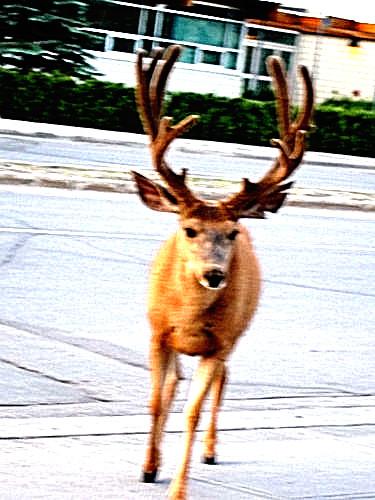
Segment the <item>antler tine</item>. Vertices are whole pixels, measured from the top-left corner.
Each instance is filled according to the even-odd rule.
[[[151,106],[149,91],[150,81],[157,63],[162,55],[161,51],[158,51],[153,58],[149,67],[144,68],[144,57],[148,54],[142,49],[137,51],[136,72],[136,78],[137,82],[135,96],[136,94],[136,101],[138,110],[145,133],[149,135],[153,141],[157,134],[157,124],[154,119]]]
[[[158,60],[153,59],[152,64],[149,71],[152,72],[149,94],[151,103],[154,120],[160,121],[160,119],[167,81],[171,71],[181,52],[181,47],[177,45],[173,45],[168,47],[164,54],[163,62],[158,64]],[[163,52],[161,48],[161,56]]]
[[[314,96],[313,85],[307,67],[303,65],[298,67],[301,75],[304,87],[304,90],[303,94],[304,98],[302,106],[300,112],[292,126],[294,130],[304,130],[308,131],[310,127],[310,120],[313,108]]]
[[[136,69],[137,73],[137,86],[136,91],[138,110],[140,114],[145,132],[149,134],[155,140],[158,130],[162,106],[167,80],[171,70],[180,53],[180,47],[176,45],[168,48],[164,55],[163,61],[163,50],[161,47],[153,49],[151,61],[148,67],[144,67],[144,57],[148,55],[142,48],[138,52]]]
[[[304,98],[302,107],[295,121],[290,123],[289,99],[285,72],[281,60],[277,57],[272,56],[267,62],[276,90],[276,99],[278,112],[280,133],[281,139],[275,139],[271,140],[271,144],[279,148],[280,154],[269,171],[265,175],[258,183],[263,187],[274,186],[278,184],[291,175],[301,162],[304,154],[306,133],[309,128],[309,124],[313,107],[313,88],[311,79],[308,70],[304,65],[299,67],[304,86]],[[286,106],[286,99],[289,101]],[[285,127],[288,122],[288,128]]]
[[[182,203],[189,204],[197,200],[185,184],[186,170],[184,168],[181,174],[177,174],[170,169],[164,159],[165,152],[172,141],[183,133],[197,121],[197,115],[191,115],[183,119],[176,125],[172,127],[172,117],[160,117],[168,78],[174,64],[180,54],[181,48],[176,45],[172,45],[164,53],[162,48],[155,52],[148,67],[144,68],[145,51],[139,51],[136,65],[137,81],[136,95],[138,108],[145,132],[150,136],[151,141],[150,146],[154,167],[167,183],[178,200]]]
[[[285,137],[288,133],[290,128],[290,108],[285,66],[280,57],[274,56],[267,57],[266,63],[268,72],[272,78],[276,97],[276,104],[278,123],[281,137]]]
[[[276,211],[282,204],[286,196],[285,191],[291,187],[292,182],[281,184],[284,180],[288,178],[299,165],[302,160],[305,148],[305,139],[308,129],[313,107],[313,86],[307,67],[301,66],[300,70],[304,85],[304,101],[301,111],[294,122],[290,123],[290,106],[285,68],[281,58],[271,56],[267,61],[267,68],[273,80],[276,98],[277,115],[280,135],[280,139],[272,139],[271,144],[279,148],[279,155],[267,173],[256,183],[252,183],[247,178],[243,179],[242,188],[239,192],[223,202],[226,207],[235,213],[239,213],[248,210],[248,216],[263,216],[265,210]]]
[[[285,67],[283,60],[276,56],[270,56],[267,60],[267,69],[272,78],[275,89],[278,120],[280,133],[281,137],[286,139],[289,134],[293,134],[298,130],[308,130],[313,104],[313,90],[312,81],[309,75],[308,69],[302,65],[298,68],[301,75],[304,87],[303,96],[304,100],[299,113],[297,117],[291,125],[290,122],[290,108],[289,97]]]

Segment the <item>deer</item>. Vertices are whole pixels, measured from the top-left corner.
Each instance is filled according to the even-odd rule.
[[[173,500],[187,499],[187,484],[195,433],[204,401],[209,393],[211,402],[209,425],[203,439],[203,463],[217,464],[216,453],[218,416],[227,378],[227,361],[238,340],[247,328],[257,308],[261,289],[261,272],[248,229],[238,221],[243,218],[265,218],[267,212],[276,213],[284,203],[293,181],[285,182],[301,163],[313,108],[313,85],[306,66],[299,66],[304,92],[303,102],[297,117],[292,121],[286,71],[282,59],[271,55],[266,62],[272,80],[276,97],[277,120],[280,138],[271,141],[279,152],[271,167],[257,183],[244,178],[238,192],[218,201],[201,199],[188,187],[186,167],[179,174],[170,168],[165,157],[170,144],[196,123],[198,115],[189,115],[174,126],[171,117],[162,116],[167,80],[182,48],[179,45],[171,45],[165,50],[158,47],[150,56],[142,50],[137,52],[136,71],[136,102],[145,133],[149,136],[152,164],[163,183],[156,182],[134,171],[133,175],[140,198],[152,210],[178,214],[179,222],[176,232],[164,242],[151,267],[148,302],[148,316],[151,327],[150,358],[151,380],[150,414],[151,426],[141,480],[147,483],[154,483],[161,464],[161,442],[164,429],[180,376],[179,355],[199,356],[199,361],[191,382],[185,410],[184,440],[177,470],[168,490],[168,497]]]

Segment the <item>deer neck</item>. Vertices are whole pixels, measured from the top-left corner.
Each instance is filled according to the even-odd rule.
[[[184,262],[180,262],[181,265],[179,269],[179,282],[181,297],[181,303],[185,306],[190,309],[191,313],[195,316],[208,309],[221,297],[223,290],[219,289],[215,290],[206,288],[202,286],[190,270],[186,268],[186,264]]]

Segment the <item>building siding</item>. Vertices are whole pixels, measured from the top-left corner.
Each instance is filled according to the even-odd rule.
[[[316,92],[316,101],[321,102],[331,98],[344,97],[372,100],[374,96],[375,74],[375,42],[361,41],[358,48],[349,47],[350,39],[308,35],[300,35],[297,57],[298,64],[304,64],[309,68],[313,75]],[[301,94],[300,82],[296,82],[296,97],[299,98]]]

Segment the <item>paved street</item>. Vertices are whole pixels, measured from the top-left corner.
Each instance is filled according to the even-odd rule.
[[[0,184],[22,184],[36,186],[130,193],[134,193],[134,184],[131,174],[133,168],[151,175],[145,135],[12,120],[0,119]],[[298,169],[295,177],[296,181],[289,194],[287,204],[292,206],[375,211],[375,159],[313,152],[306,152],[302,168]],[[171,149],[169,156],[175,168],[190,167],[189,179],[194,189],[203,197],[207,196],[211,199],[219,198],[237,190],[241,178],[259,179],[270,167],[276,153],[274,148],[215,142],[178,139]]]
[[[146,486],[138,481],[148,427],[147,404],[149,374],[147,368],[148,327],[145,318],[145,299],[148,265],[160,242],[175,226],[174,216],[150,212],[132,195],[127,195],[4,186],[0,187],[0,285],[2,292],[0,307],[0,414],[1,418],[0,497],[6,499],[72,498],[149,499],[165,497],[178,452],[187,382],[182,380],[166,436],[163,466],[158,484]],[[269,498],[300,499],[304,498],[375,499],[375,445],[374,296],[374,226],[372,213],[288,208],[266,221],[247,221],[261,261],[265,280],[261,306],[251,329],[241,341],[230,365],[230,381],[220,422],[219,466],[199,465],[200,442],[196,445],[190,484],[192,498]],[[196,361],[187,358],[183,370],[187,377]]]
[[[7,127],[18,131],[13,120],[0,120],[0,159],[55,165],[74,165],[89,166],[100,169],[103,165],[121,166],[123,171],[142,169],[150,169],[150,163],[145,136],[140,135],[102,131],[94,131],[92,136],[84,137],[79,134],[89,134],[85,129],[70,131],[76,127],[44,126],[40,124],[30,125],[30,135],[7,134]],[[170,156],[172,164],[177,170],[187,166],[193,177],[197,176],[222,180],[240,180],[244,177],[258,178],[271,166],[271,159],[277,154],[274,148],[193,141],[180,139],[173,146]],[[297,170],[295,177],[300,187],[309,188],[337,189],[361,193],[375,191],[375,164],[374,159],[307,152],[303,167]],[[56,136],[62,128],[69,137]]]

